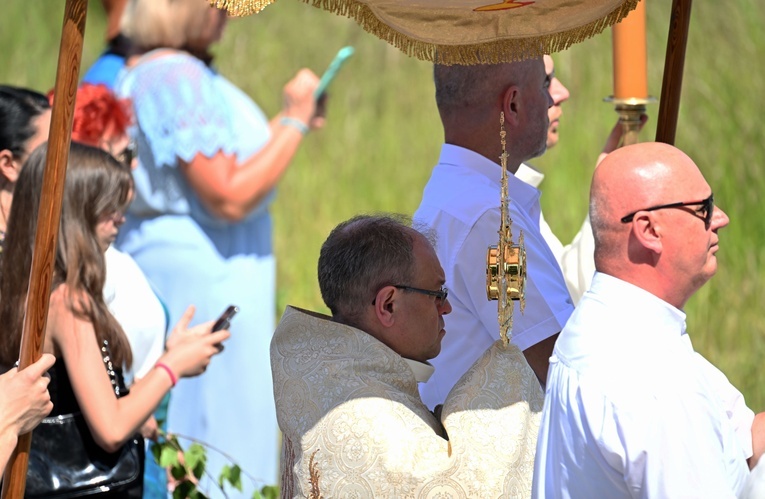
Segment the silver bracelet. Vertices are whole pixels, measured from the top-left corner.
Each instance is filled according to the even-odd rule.
[[[280,123],[282,126],[286,126],[294,128],[298,130],[304,137],[308,133],[310,129],[308,125],[297,119],[290,117],[284,117],[280,118]]]

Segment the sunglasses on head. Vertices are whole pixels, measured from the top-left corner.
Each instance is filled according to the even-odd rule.
[[[123,150],[114,156],[117,160],[128,167],[132,167],[132,163],[135,158],[137,154],[137,145],[135,141],[131,139]]]

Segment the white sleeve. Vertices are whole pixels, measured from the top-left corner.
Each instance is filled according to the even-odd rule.
[[[588,214],[580,230],[571,243],[563,247],[559,261],[568,289],[575,304],[579,301],[584,293],[588,290],[595,272],[594,255],[594,239]]]
[[[753,453],[752,430],[755,414],[746,404],[744,396],[736,387],[731,384],[725,374],[718,369],[700,354],[694,351],[694,359],[699,367],[713,387],[716,393],[720,398],[727,415],[734,429],[747,458],[751,457]]]
[[[695,398],[662,396],[656,397],[638,397],[628,410],[614,406],[607,399],[598,404],[591,401],[583,404],[595,409],[587,417],[604,458],[619,473],[623,475],[625,482],[633,497],[647,498],[658,497],[688,497],[735,498],[734,482],[735,478],[725,466],[730,464],[721,444],[721,431],[710,413],[713,409],[703,400]],[[746,466],[744,459],[738,465]]]
[[[765,495],[765,459],[760,459],[755,467],[752,471],[744,489],[739,496],[739,499],[762,499]]]
[[[514,303],[514,323],[512,331],[513,342],[522,351],[559,332],[574,309],[564,284],[559,267],[548,247],[535,230],[524,230],[524,235],[527,258],[527,276],[525,302],[525,311],[521,314],[519,302]],[[486,253],[489,245],[496,244],[497,232],[500,225],[499,210],[490,210],[482,215],[474,225],[462,246],[456,254],[453,279],[457,285],[464,283],[471,304],[484,328],[492,334],[494,339],[499,339],[499,329],[497,319],[497,301],[489,301],[486,296],[485,271]],[[518,240],[521,228],[515,223],[513,227],[514,240]]]

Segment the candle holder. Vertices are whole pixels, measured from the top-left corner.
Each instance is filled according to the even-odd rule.
[[[638,136],[640,129],[640,116],[646,112],[646,105],[657,102],[656,98],[650,96],[645,98],[617,98],[610,96],[603,100],[614,104],[615,110],[619,116],[619,122],[622,127],[622,139],[619,147],[630,145],[638,143]]]

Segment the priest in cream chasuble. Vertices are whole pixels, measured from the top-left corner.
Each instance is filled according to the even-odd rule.
[[[270,350],[278,421],[283,433],[282,475],[282,497],[312,498],[506,498],[530,496],[537,434],[544,398],[540,385],[521,352],[511,344],[506,347],[499,341],[487,350],[449,393],[438,420],[420,400],[417,383],[429,374],[429,364],[406,359],[364,331],[334,321],[328,316],[288,307],[275,333]]]

